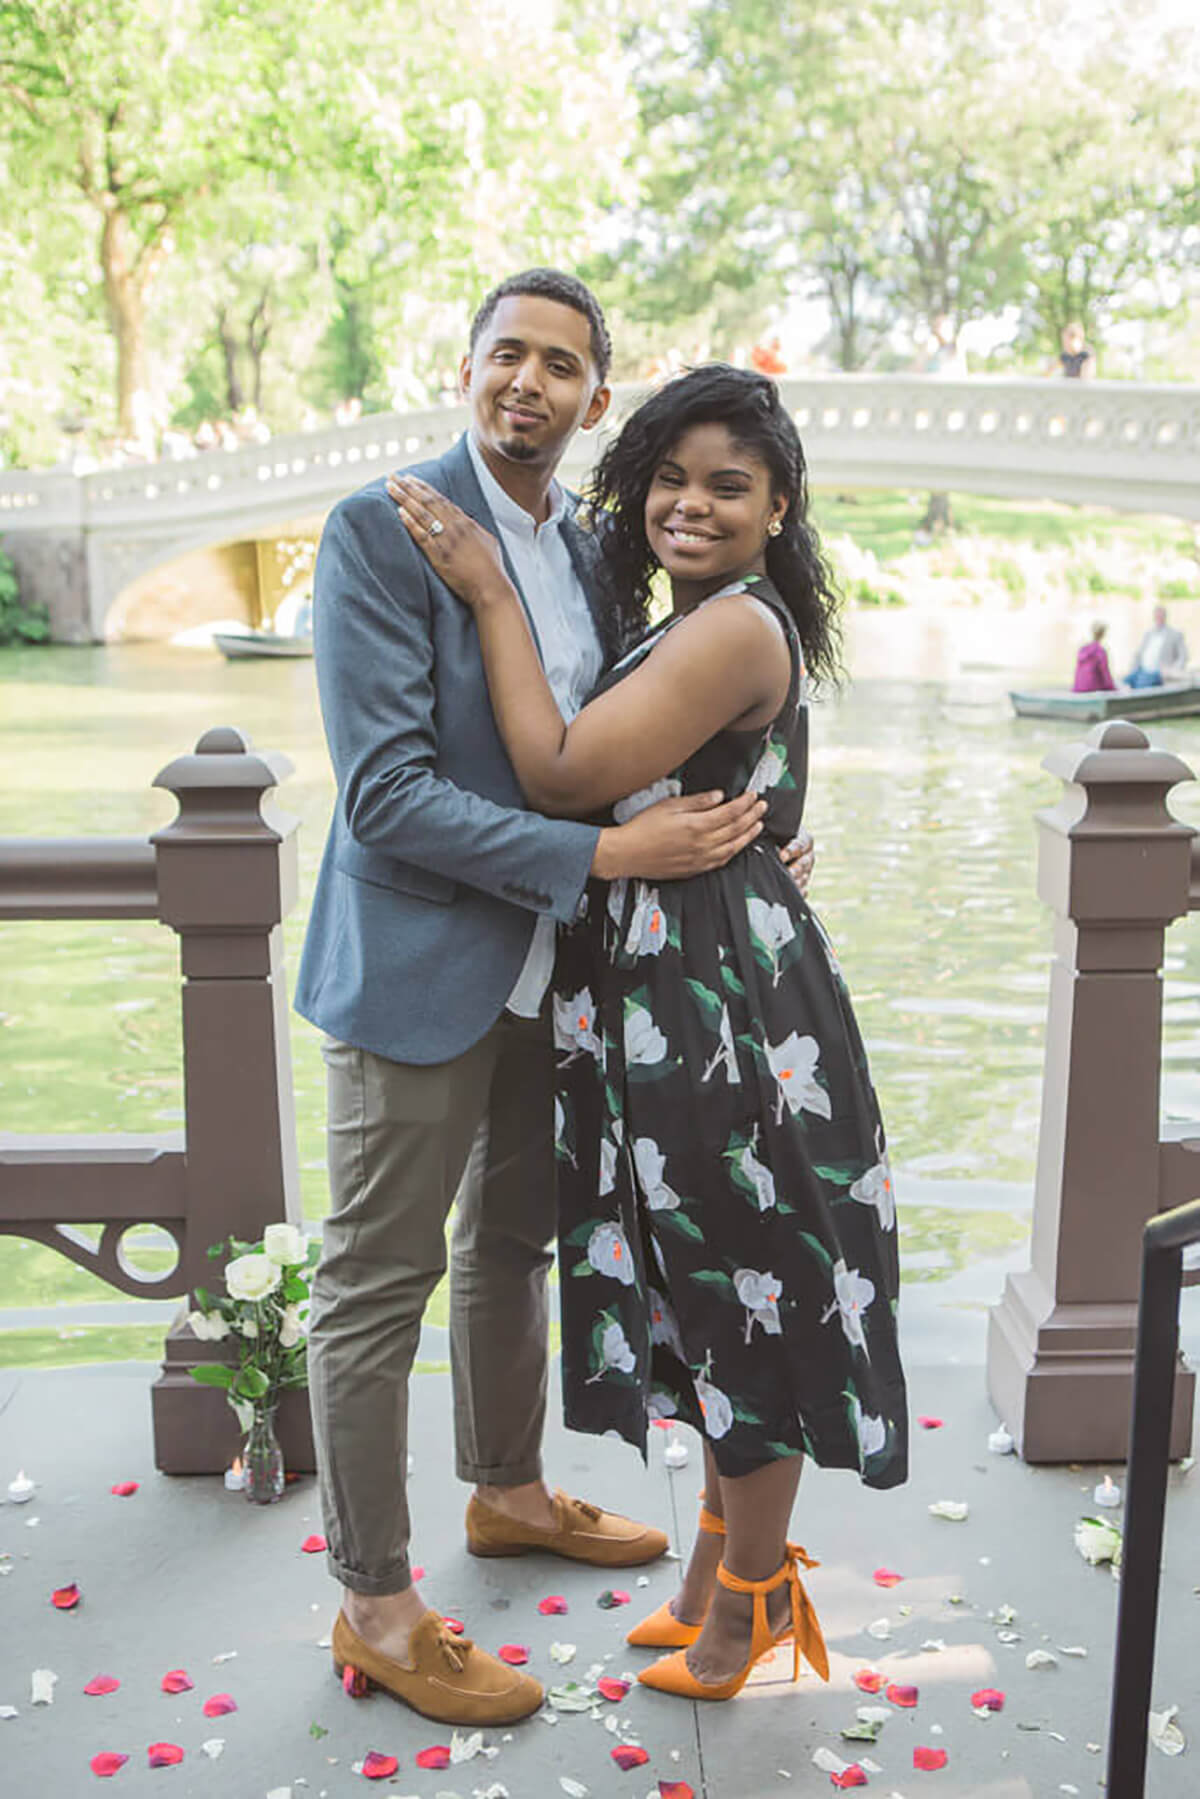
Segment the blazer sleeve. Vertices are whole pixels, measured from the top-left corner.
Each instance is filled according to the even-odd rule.
[[[355,842],[567,923],[575,917],[596,847],[598,828],[496,804],[437,773],[434,650],[430,594],[425,563],[397,523],[382,492],[366,489],[341,502],[329,518],[322,539],[314,581],[314,646],[322,712],[344,823]]]

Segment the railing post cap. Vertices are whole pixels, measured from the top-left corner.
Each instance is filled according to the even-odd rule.
[[[217,726],[205,731],[196,743],[195,751],[175,758],[155,776],[152,784],[180,795],[188,791],[243,788],[261,792],[276,786],[294,771],[294,763],[282,752],[256,752],[248,734],[233,726]]]
[[[1141,728],[1128,720],[1113,719],[1094,726],[1082,743],[1057,744],[1043,759],[1042,767],[1066,783],[1086,787],[1149,785],[1165,791],[1178,783],[1195,779],[1191,767],[1174,753],[1154,748]]]

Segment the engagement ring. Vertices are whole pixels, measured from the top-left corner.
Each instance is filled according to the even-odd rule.
[[[438,519],[434,519],[430,524],[428,528],[428,535],[433,536],[439,535],[443,532],[444,528],[442,521]]]

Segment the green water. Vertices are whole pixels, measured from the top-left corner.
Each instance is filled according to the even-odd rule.
[[[897,1167],[909,1280],[948,1280],[1021,1242],[1034,1165],[1050,928],[1034,889],[1034,809],[1059,791],[1038,766],[1049,745],[1076,734],[1071,726],[1012,720],[998,673],[946,684],[866,678],[814,712],[809,821],[820,846],[813,898],[836,942],[863,1024]],[[173,801],[148,786],[155,772],[212,724],[234,723],[296,764],[279,798],[300,820],[301,900],[286,925],[289,970],[293,975],[332,795],[310,663],[228,664],[208,653],[144,647],[7,651],[0,655],[0,757],[7,776],[0,802],[0,835],[146,834],[172,816]],[[176,944],[169,932],[148,922],[0,924],[0,1129],[8,1131],[154,1131],[178,1126],[182,1116]],[[1167,976],[1164,1106],[1173,1115],[1200,1118],[1200,933],[1182,924],[1171,934]],[[0,1238],[0,1309],[110,1299],[111,1291],[48,1250]],[[328,1203],[323,1157],[323,1071],[314,1030],[293,1019],[293,1055],[305,1213],[318,1218]],[[1154,738],[1200,768],[1200,720],[1157,726]],[[1178,814],[1200,825],[1200,795],[1185,789],[1175,801]]]

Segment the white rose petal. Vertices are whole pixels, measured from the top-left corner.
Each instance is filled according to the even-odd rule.
[[[951,1500],[941,1500],[928,1505],[930,1515],[949,1521],[960,1522],[966,1520],[969,1514],[969,1506],[967,1502]]]
[[[215,1738],[205,1740],[201,1745],[201,1752],[210,1759],[215,1760],[219,1758],[225,1747],[225,1739]]]
[[[40,1668],[32,1671],[31,1678],[31,1705],[52,1705],[54,1698],[54,1689],[58,1680],[57,1674],[49,1669]]]
[[[299,1343],[305,1334],[303,1322],[298,1305],[293,1304],[285,1307],[282,1316],[280,1326],[280,1343],[283,1348],[290,1348]]]
[[[263,1252],[269,1260],[283,1266],[295,1266],[305,1263],[307,1252],[306,1241],[302,1232],[295,1226],[289,1223],[276,1223],[266,1227],[263,1234]]]
[[[1165,1755],[1176,1756],[1182,1753],[1186,1747],[1186,1739],[1181,1729],[1174,1721],[1178,1714],[1178,1707],[1172,1706],[1160,1711],[1151,1711],[1148,1716],[1149,1741]]]
[[[1025,1665],[1030,1671],[1047,1670],[1058,1667],[1057,1658],[1051,1653],[1041,1650],[1035,1650],[1028,1653],[1025,1659]]]
[[[1081,1518],[1076,1525],[1074,1535],[1075,1546],[1082,1557],[1093,1565],[1117,1561],[1123,1545],[1122,1533],[1119,1526],[1110,1521],[1091,1518]]]
[[[281,1268],[264,1254],[252,1253],[234,1259],[227,1264],[225,1270],[225,1281],[229,1296],[240,1301],[257,1302],[265,1298],[278,1287],[281,1277]]]
[[[221,1314],[215,1311],[205,1312],[193,1310],[188,1313],[187,1323],[196,1339],[207,1341],[219,1341],[231,1335],[231,1327]]]

